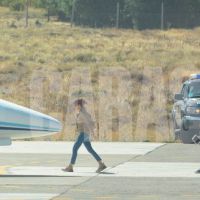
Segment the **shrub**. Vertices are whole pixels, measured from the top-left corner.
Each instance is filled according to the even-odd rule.
[[[24,4],[24,2],[23,1],[13,0],[15,1],[11,1],[9,5],[10,9],[14,11],[23,11],[25,7]]]
[[[91,53],[81,53],[77,55],[76,54],[75,58],[77,61],[86,63],[89,62],[96,62],[96,60],[95,56]]]

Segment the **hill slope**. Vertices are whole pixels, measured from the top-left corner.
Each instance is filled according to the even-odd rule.
[[[130,127],[130,121],[128,126],[123,127],[124,133],[132,126],[131,136],[120,136],[116,128],[111,128],[112,132],[108,138],[99,132],[98,138],[102,140],[120,140],[124,141],[135,140],[135,134],[138,122],[137,114],[141,100],[141,87],[148,88],[148,75],[143,74],[144,69],[159,69],[163,71],[163,93],[166,99],[166,108],[163,108],[167,113],[166,119],[169,119],[173,93],[180,86],[175,81],[174,88],[169,85],[170,80],[169,75],[175,70],[174,76],[179,75],[179,76],[186,75],[200,68],[200,29],[191,30],[147,31],[104,29],[93,29],[77,27],[71,28],[69,24],[54,21],[47,23],[42,10],[31,10],[30,15],[30,25],[27,29],[23,27],[24,24],[23,13],[14,13],[5,8],[0,8],[0,68],[1,98],[9,100],[18,103],[22,105],[34,107],[38,110],[54,115],[61,119],[65,124],[63,133],[52,139],[72,139],[75,132],[66,125],[66,105],[70,96],[68,92],[71,83],[70,79],[72,71],[75,67],[90,67],[93,91],[90,97],[94,95],[95,103],[95,114],[97,119],[101,110],[98,109],[99,97],[99,91],[104,91],[107,87],[107,83],[99,84],[99,69],[103,68],[122,67],[126,69],[130,72],[130,77],[122,81],[127,82],[132,81],[133,87],[127,99],[131,106],[133,119]],[[171,133],[166,133],[167,137],[163,136],[155,131],[156,124],[151,122],[148,126],[147,134],[143,140],[160,141],[167,140],[171,140]],[[64,88],[60,91],[48,92],[49,87],[51,87],[49,83],[55,73],[62,77],[59,84]],[[43,83],[42,88],[43,97],[39,96],[31,87],[34,87],[37,82]],[[88,92],[88,83],[82,83],[85,94]],[[76,98],[80,91],[77,89],[72,92]],[[147,113],[150,118],[154,118],[155,112]],[[154,80],[160,80],[153,71]],[[117,113],[113,111],[113,120],[115,121]],[[117,83],[112,78],[114,87],[117,87]],[[46,78],[40,82],[40,77]],[[161,108],[163,103],[158,102]],[[154,97],[152,97],[152,105],[154,102]],[[150,86],[155,90],[156,86]]]

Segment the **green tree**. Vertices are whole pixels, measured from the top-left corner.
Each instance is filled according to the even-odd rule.
[[[200,1],[198,0],[145,0],[125,0],[125,8],[124,15],[132,21],[132,26],[136,27],[140,29],[145,29],[160,28],[161,12],[161,5],[162,1],[164,2],[164,23],[165,27],[184,28],[191,28],[200,25]]]
[[[10,7],[11,10],[19,11],[24,10],[24,0],[0,0],[0,6],[5,6]]]
[[[72,0],[37,0],[33,2],[33,6],[40,8],[45,8],[47,10],[48,14],[48,16],[55,15],[57,15],[59,20],[64,21],[68,19],[71,14]]]
[[[117,0],[76,0],[76,5],[75,20],[76,24],[80,24],[95,27],[102,27],[113,26],[115,25],[116,15],[116,10]]]
[[[161,22],[161,7],[162,1],[164,2],[164,24],[165,28],[192,28],[200,25],[200,0],[79,0],[74,0],[76,2],[75,11],[75,24],[80,25],[84,25],[92,27],[114,27],[116,23],[116,10],[117,2],[121,3],[120,4],[120,27],[125,28],[150,29],[156,29],[160,28]],[[58,19],[64,21],[68,20],[69,22],[72,12],[72,8],[73,0],[34,0],[30,0],[32,6],[39,8],[43,8],[47,10],[48,16],[58,16]],[[14,10],[24,10],[25,0],[0,0],[0,6],[7,6]]]
[[[194,1],[188,0],[169,0],[167,1],[165,0],[165,21],[167,24],[171,24],[171,27],[178,28],[191,28],[200,25],[199,15],[200,11],[200,1],[198,0],[192,0]]]

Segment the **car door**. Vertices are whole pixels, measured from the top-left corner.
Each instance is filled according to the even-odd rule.
[[[184,116],[185,110],[185,100],[187,99],[188,95],[188,85],[184,84],[186,85],[183,85],[183,87],[181,91],[181,93],[183,96],[183,100],[178,100],[180,101],[175,102],[174,107],[174,117],[177,128],[179,128],[180,130],[182,122],[182,117]]]

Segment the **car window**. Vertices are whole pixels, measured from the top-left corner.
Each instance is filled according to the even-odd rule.
[[[184,98],[187,98],[188,96],[188,86],[185,86],[184,89]]]
[[[184,89],[185,85],[183,85],[181,92],[182,95],[184,95]]]
[[[189,90],[189,95],[187,95],[191,98],[193,98],[200,97],[200,82],[196,82],[198,83],[192,83],[189,87],[188,92]]]
[[[184,85],[182,89],[181,93],[185,99],[186,98],[188,97],[188,86],[186,85]]]

